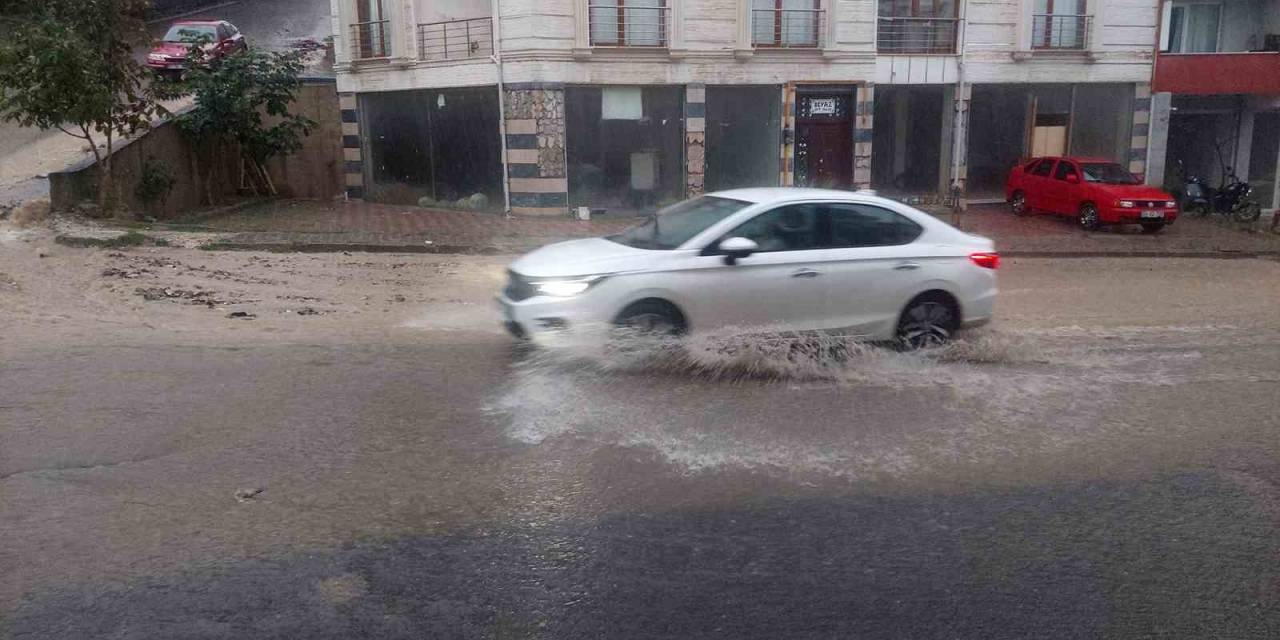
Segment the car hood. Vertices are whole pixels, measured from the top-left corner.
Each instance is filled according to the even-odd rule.
[[[1158,188],[1146,185],[1108,185],[1104,184],[1099,186],[1107,193],[1119,199],[1152,200],[1173,200],[1176,199],[1163,190]]]
[[[598,275],[638,270],[649,266],[655,257],[672,252],[640,249],[626,246],[603,238],[591,238],[557,243],[543,247],[521,257],[511,264],[510,269],[522,275],[534,278],[556,278]]]
[[[174,57],[181,58],[186,56],[191,48],[189,44],[173,42],[163,42],[156,45],[151,51],[151,53],[160,54],[170,57]]]

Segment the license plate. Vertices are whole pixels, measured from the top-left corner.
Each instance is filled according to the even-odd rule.
[[[1160,211],[1154,210],[1146,210],[1141,212],[1141,218],[1146,219],[1164,219],[1164,213]]]

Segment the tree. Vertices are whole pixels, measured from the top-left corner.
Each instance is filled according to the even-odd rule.
[[[88,142],[101,171],[97,197],[100,208],[109,209],[112,177],[111,160],[115,141],[149,127],[153,118],[167,115],[151,88],[149,73],[133,59],[133,48],[149,41],[145,22],[150,0],[42,0],[38,2],[9,2],[4,5],[4,38],[0,39],[0,118],[24,126],[58,130]],[[105,140],[105,154],[99,150],[99,139]]]
[[[234,148],[238,148],[242,165],[248,168],[250,178],[267,193],[276,193],[265,168],[266,162],[277,155],[293,153],[301,148],[303,140],[317,124],[313,120],[288,111],[301,85],[302,58],[298,52],[268,53],[250,49],[217,60],[208,60],[202,46],[193,46],[188,59],[188,72],[178,90],[194,95],[194,109],[178,118],[179,127],[197,144],[212,149],[212,159],[206,180],[206,200],[213,205],[212,184],[216,178],[217,160]]]

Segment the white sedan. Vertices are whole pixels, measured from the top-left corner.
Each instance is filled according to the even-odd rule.
[[[880,341],[897,340],[910,349],[944,343],[959,329],[987,323],[993,315],[999,257],[991,240],[962,232],[914,208],[866,193],[790,188],[761,188],[726,191],[695,198],[667,208],[638,226],[614,236],[556,243],[529,253],[511,264],[508,285],[498,298],[506,327],[519,337],[589,326],[631,326],[641,330],[677,334],[692,330],[766,331],[771,330],[822,331]]]

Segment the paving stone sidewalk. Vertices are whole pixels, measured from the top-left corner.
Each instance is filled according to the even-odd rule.
[[[360,251],[474,253],[517,253],[556,241],[611,234],[637,223],[637,219],[601,217],[587,222],[567,218],[507,218],[490,213],[425,209],[409,206],[335,202],[285,201],[254,206],[230,215],[200,221],[199,229],[218,232],[212,248],[317,251],[349,250]],[[984,205],[971,208],[963,217],[960,225],[967,231],[993,238],[1001,252],[1008,255],[1100,255],[1185,256],[1280,255],[1280,235],[1269,232],[1269,219],[1257,223],[1253,232],[1223,220],[1183,218],[1159,234],[1145,234],[1137,227],[1113,227],[1089,234],[1078,229],[1070,219],[1047,216],[1016,218],[1002,205]],[[950,214],[935,212],[940,218],[950,221]]]

